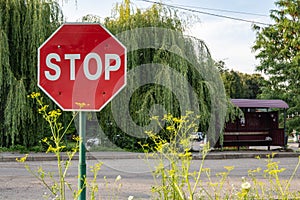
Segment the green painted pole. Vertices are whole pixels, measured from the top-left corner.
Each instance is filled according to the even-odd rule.
[[[86,151],[85,147],[86,129],[86,114],[84,111],[80,111],[79,114],[79,135],[80,139],[79,148],[79,161],[78,184],[78,190],[81,191],[80,196],[79,194],[78,200],[86,200],[86,187],[85,183],[86,173]]]

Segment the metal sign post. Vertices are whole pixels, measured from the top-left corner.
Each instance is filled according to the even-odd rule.
[[[78,190],[80,193],[78,200],[86,200],[86,187],[85,183],[86,175],[86,151],[85,147],[86,125],[86,112],[82,111],[80,111],[79,114],[79,135],[80,139],[79,146],[79,163],[78,170],[79,168],[78,176],[79,174],[78,181]]]
[[[83,111],[99,111],[107,105],[126,85],[126,80],[127,52],[126,47],[105,28],[101,25],[97,23],[65,23],[56,30],[38,49],[38,86],[64,111],[79,111],[79,135],[80,139],[79,146],[79,159],[78,180],[79,200],[86,200],[86,154],[85,144],[86,132],[86,113]],[[77,103],[84,103],[89,106],[83,108]]]

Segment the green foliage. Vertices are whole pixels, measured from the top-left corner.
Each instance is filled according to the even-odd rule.
[[[222,78],[223,80],[226,93],[230,98],[241,98],[243,95],[244,90],[242,80],[241,81],[241,76],[239,76],[239,72],[238,72],[231,70],[232,71],[227,71],[223,73],[222,74]]]
[[[199,130],[204,131],[208,131],[210,122],[216,120],[221,121],[213,124],[223,124],[221,119],[217,116],[211,115],[213,108],[211,101],[219,105],[225,104],[225,97],[214,100],[210,99],[212,94],[224,94],[223,86],[217,88],[214,84],[216,81],[212,77],[220,79],[219,75],[213,72],[214,66],[208,50],[204,42],[195,38],[186,37],[182,34],[188,21],[183,20],[179,16],[176,10],[175,10],[155,4],[149,8],[143,11],[132,6],[130,0],[126,0],[116,6],[112,12],[113,16],[104,20],[103,25],[113,34],[126,46],[128,51],[127,58],[127,65],[128,71],[133,70],[137,67],[146,64],[150,64],[149,68],[155,64],[159,64],[165,66],[162,70],[158,71],[153,78],[155,82],[137,87],[131,97],[129,102],[124,102],[121,105],[129,104],[129,111],[130,115],[126,118],[132,118],[135,124],[142,127],[150,124],[150,117],[153,113],[153,107],[159,105],[164,109],[166,113],[171,113],[175,116],[185,115],[181,112],[183,104],[188,105],[200,105],[197,112],[201,113],[201,120],[199,123]],[[150,140],[143,138],[134,137],[126,133],[115,121],[109,104],[102,110],[98,116],[101,127],[109,139],[114,142],[116,141],[116,145],[124,149],[128,149],[136,151],[140,151],[139,141],[146,143]],[[196,94],[195,98],[185,90],[187,86],[184,83],[176,85],[173,82],[177,80],[170,71],[170,68],[174,70],[187,79],[188,85],[191,86]],[[128,78],[127,85],[134,84],[138,85],[146,79],[146,72],[144,76]],[[167,30],[170,32],[156,34],[148,27],[162,28],[159,30]],[[97,17],[93,16],[84,16],[83,21],[98,21]],[[221,127],[213,127],[210,131],[213,135],[220,133]],[[125,120],[121,120],[122,126],[131,130],[129,124]],[[201,65],[202,71],[200,72],[195,69],[194,63]],[[151,45],[146,48],[139,48],[142,44],[158,44],[157,46]],[[178,99],[179,95],[183,100],[181,103]],[[217,110],[221,114],[227,111]],[[137,135],[144,134],[141,130]],[[121,109],[117,112],[127,112]],[[165,83],[169,88],[162,84],[155,83]],[[179,91],[176,97],[175,91]],[[125,35],[127,30],[129,34]],[[114,139],[118,136],[118,140]]]
[[[182,32],[184,28],[182,20],[178,17],[177,12],[172,9],[167,8],[160,5],[154,4],[148,9],[143,11],[137,8],[135,10],[131,5],[130,0],[125,0],[121,3],[116,5],[112,12],[113,14],[112,18],[105,18],[104,26],[108,28],[113,34],[116,34],[127,30],[131,30],[135,28],[150,27],[159,27],[166,28]]]
[[[189,151],[190,141],[189,132],[196,128],[193,120],[194,116],[191,112],[190,115],[178,118],[171,115],[167,115],[161,120],[156,117],[152,118],[159,123],[166,121],[169,125],[167,130],[171,132],[172,137],[171,140],[167,140],[152,131],[146,132],[154,142],[154,146],[150,149],[154,152],[149,152],[149,145],[143,145],[147,159],[156,159],[157,163],[154,167],[149,164],[155,183],[151,190],[154,194],[153,199],[157,199],[192,200],[219,200],[224,199],[229,200],[245,200],[256,199],[260,200],[271,199],[295,199],[299,198],[299,192],[291,190],[291,184],[295,176],[300,165],[300,156],[298,162],[289,178],[287,180],[281,177],[281,173],[287,169],[280,167],[279,162],[274,160],[275,154],[268,155],[264,162],[266,163],[264,168],[248,169],[248,177],[241,177],[241,183],[232,184],[230,180],[230,173],[234,170],[234,166],[224,166],[225,171],[213,175],[211,168],[204,168],[205,157],[209,152],[209,144],[203,147],[202,152],[202,161],[199,167],[196,171],[191,171],[192,157]]]
[[[249,179],[247,182],[251,186],[247,190],[247,194],[242,190],[239,194],[238,192],[239,197],[244,197],[242,199],[297,199],[299,194],[296,192],[292,191],[291,186],[291,182],[295,177],[295,175],[300,165],[300,156],[296,165],[293,172],[287,180],[281,178],[281,173],[287,169],[280,167],[280,163],[274,160],[275,153],[270,154],[272,155],[267,155],[267,159],[264,161],[266,162],[265,169],[260,168],[252,169],[248,169],[248,175]],[[262,174],[267,181],[265,182],[257,179],[258,174]],[[258,159],[262,159],[259,156]],[[244,182],[247,180],[243,180]]]
[[[81,191],[75,191],[71,186],[65,179],[72,159],[77,152],[78,152],[80,139],[78,136],[73,138],[76,143],[71,151],[67,151],[67,160],[64,162],[61,153],[63,151],[67,148],[64,143],[64,138],[69,128],[73,122],[78,113],[75,113],[69,123],[65,128],[60,120],[62,113],[59,109],[49,111],[49,105],[45,104],[44,100],[40,93],[34,92],[27,96],[36,101],[39,107],[38,112],[43,118],[47,123],[51,131],[51,137],[46,137],[41,141],[46,144],[48,148],[46,153],[54,153],[57,159],[58,175],[59,179],[57,181],[54,177],[52,173],[46,173],[41,166],[36,173],[27,165],[25,165],[26,169],[45,185],[45,187],[49,189],[50,194],[49,197],[52,196],[56,198],[59,197],[60,200],[66,200],[66,187],[73,192],[74,198],[76,199]],[[47,177],[52,181],[52,185],[46,182]]]
[[[29,91],[38,91],[36,82],[37,78],[36,68],[37,64],[37,49],[42,43],[62,22],[62,14],[57,1],[48,0],[30,0],[26,1],[22,0],[0,0],[0,56],[0,98],[1,102],[0,107],[0,146],[10,147],[19,144],[27,147],[35,145],[43,136],[43,128],[44,122],[40,119],[34,109],[34,103],[30,102],[26,97]]]
[[[245,97],[252,99],[259,99],[260,95],[262,92],[262,88],[265,84],[265,78],[263,77],[259,74],[243,74],[242,76],[246,86],[245,91]]]
[[[88,182],[85,176],[83,182],[83,187],[77,190],[75,190],[71,184],[66,180],[67,174],[73,158],[78,151],[81,143],[81,139],[77,136],[73,136],[74,143],[69,143],[65,146],[64,138],[72,124],[78,113],[78,112],[73,114],[73,117],[65,128],[61,122],[62,112],[58,109],[53,110],[49,110],[49,105],[45,104],[44,100],[40,93],[34,92],[27,96],[34,99],[38,105],[38,112],[43,118],[47,123],[51,131],[51,137],[46,137],[41,141],[47,145],[47,149],[46,153],[52,153],[56,156],[57,162],[57,171],[58,179],[54,172],[46,172],[41,165],[37,170],[33,169],[26,163],[24,165],[27,171],[35,177],[48,189],[49,193],[45,193],[43,197],[46,199],[53,199],[66,200],[66,194],[67,188],[73,195],[73,199],[78,199],[81,192],[86,188],[90,188],[91,199],[94,200],[98,191],[98,186],[96,182],[98,172],[103,164],[100,162],[91,167],[91,170],[94,175],[92,180]],[[23,164],[26,160],[28,155],[27,153],[24,157],[15,159],[19,162]],[[62,154],[63,151],[66,151],[66,159]],[[80,106],[84,106],[84,103],[80,103],[79,102]],[[116,185],[120,178],[115,181]],[[120,189],[120,186],[117,188]]]
[[[288,112],[291,114],[300,111],[300,105],[299,81],[300,77],[300,42],[299,38],[300,26],[299,20],[300,12],[299,8],[300,4],[300,0],[277,0],[274,4],[278,7],[270,12],[270,17],[273,21],[273,24],[265,27],[254,26],[254,30],[256,31],[256,40],[253,48],[257,53],[256,57],[260,60],[260,64],[256,69],[263,72],[269,76],[268,83],[264,89],[262,96],[265,98],[277,98],[285,100],[289,104],[290,108]],[[287,124],[290,130],[293,129],[300,130],[300,118],[298,117],[288,121]]]
[[[29,148],[21,145],[14,145],[16,146],[12,146],[8,148],[9,147],[0,147],[0,152],[16,152],[23,153],[36,152],[36,153],[40,152],[44,152],[45,150],[42,145],[38,145],[30,147]]]
[[[90,168],[90,169],[93,174],[93,178],[90,184],[87,185],[87,187],[91,188],[91,200],[97,199],[96,198],[97,194],[99,190],[99,188],[97,184],[97,177],[98,173],[101,168],[101,167],[103,164],[104,163],[100,162],[96,164]]]
[[[0,13],[2,17],[0,21],[0,41],[1,45],[0,56],[0,95],[1,103],[0,114],[1,118],[0,129],[0,145],[7,147],[19,144],[27,147],[37,145],[39,140],[48,135],[50,131],[44,121],[40,119],[34,109],[37,105],[26,98],[26,94],[32,91],[37,91],[36,80],[37,50],[42,43],[62,22],[62,14],[57,2],[53,0],[41,0],[31,1],[13,0],[9,1],[0,0]],[[208,70],[203,75],[195,71],[190,61],[182,58],[180,54],[172,53],[167,50],[176,48],[192,57],[208,68],[212,67],[212,62],[206,46],[202,41],[194,39],[184,39],[184,44],[175,44],[171,37],[166,35],[155,39],[162,45],[158,48],[132,50],[128,55],[128,70],[132,69],[136,66],[147,63],[160,63],[171,67],[178,71],[183,77],[187,77],[191,85],[197,93],[197,100],[200,106],[199,112],[204,116],[200,125],[202,130],[207,129],[211,118],[210,111],[212,110],[210,100],[211,84],[204,81],[202,77],[212,73]],[[176,31],[183,38],[183,32],[187,23],[179,17],[177,11],[156,4],[144,11],[132,7],[130,1],[127,0],[117,5],[113,12],[113,18],[106,18],[103,24],[114,34],[143,27],[158,27]],[[178,116],[181,115],[178,101],[172,91],[158,85],[147,85],[135,93],[130,104],[130,112],[134,121],[142,126],[149,122],[149,113],[152,105],[162,104],[166,111]],[[119,145],[123,148],[139,151],[139,139],[128,135],[118,128],[114,121],[108,106],[99,114],[105,118],[100,117],[100,125],[111,140],[120,134]],[[172,77],[165,71],[161,71],[155,79],[159,81],[166,79],[168,83]],[[87,15],[82,20],[88,22],[99,22],[99,17],[91,15]],[[132,41],[132,45],[143,42],[148,42],[146,34],[142,42],[140,37]],[[69,114],[62,114],[63,125],[73,117]],[[54,104],[45,97],[45,100],[51,109],[56,108]],[[186,103],[191,104],[195,99],[189,98]],[[107,120],[112,121],[112,126],[107,126]]]
[[[221,75],[224,85],[227,96],[231,98],[237,99],[241,98],[248,99],[256,99],[260,98],[260,94],[262,93],[262,87],[264,86],[265,80],[260,74],[247,74],[231,70],[230,71],[226,70],[225,71],[221,71]]]
[[[154,158],[158,160],[158,163],[155,168],[153,175],[156,185],[152,187],[152,191],[155,195],[155,199],[164,199],[183,200],[188,199],[192,200],[196,195],[196,191],[200,182],[200,178],[203,166],[203,162],[199,167],[199,172],[190,172],[190,166],[192,158],[192,155],[190,151],[191,147],[191,141],[190,139],[191,133],[197,131],[197,125],[196,121],[199,116],[195,116],[191,111],[186,116],[176,117],[170,114],[165,115],[161,120],[156,116],[151,119],[155,120],[160,126],[165,123],[167,124],[165,135],[158,134],[151,131],[146,132],[150,139],[154,142],[154,146],[150,146],[147,144],[142,145],[143,148],[148,158]],[[208,150],[206,146],[204,149],[203,161]],[[149,150],[155,152],[149,155]],[[171,137],[165,137],[166,134]],[[167,162],[168,167],[165,167]],[[159,179],[155,178],[159,176]]]

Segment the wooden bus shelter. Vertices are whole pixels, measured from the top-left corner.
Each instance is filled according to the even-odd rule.
[[[267,146],[269,151],[271,146],[280,146],[285,147],[287,143],[287,134],[285,133],[286,119],[286,110],[288,107],[287,103],[281,100],[269,100],[247,99],[231,99],[232,103],[243,111],[244,115],[236,118],[233,122],[226,123],[223,138],[223,143],[219,140],[217,147],[235,146],[239,147],[244,146]],[[273,108],[283,109],[284,113],[284,127],[282,128],[279,127],[279,120],[278,111],[270,110]]]

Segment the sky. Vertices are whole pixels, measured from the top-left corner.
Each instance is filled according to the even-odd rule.
[[[183,14],[188,13],[196,16],[195,20],[188,26],[185,34],[193,36],[204,41],[208,47],[213,59],[217,61],[224,61],[226,68],[245,73],[257,73],[254,67],[260,63],[255,58],[255,52],[252,51],[252,47],[255,41],[255,33],[252,28],[253,23],[230,19],[222,17],[218,17],[201,13],[184,10],[179,10]],[[163,3],[170,5],[182,7],[208,13],[236,18],[269,24],[272,23],[269,16],[271,9],[275,9],[274,0],[185,0],[162,0]],[[111,11],[118,2],[120,3],[123,0],[77,0],[77,5],[74,0],[61,0],[60,3],[67,22],[75,22],[83,16],[89,14],[97,15],[103,18],[111,16]],[[131,0],[134,6],[144,9],[148,8],[153,4],[138,0]],[[237,12],[244,12],[242,13],[235,13]]]

